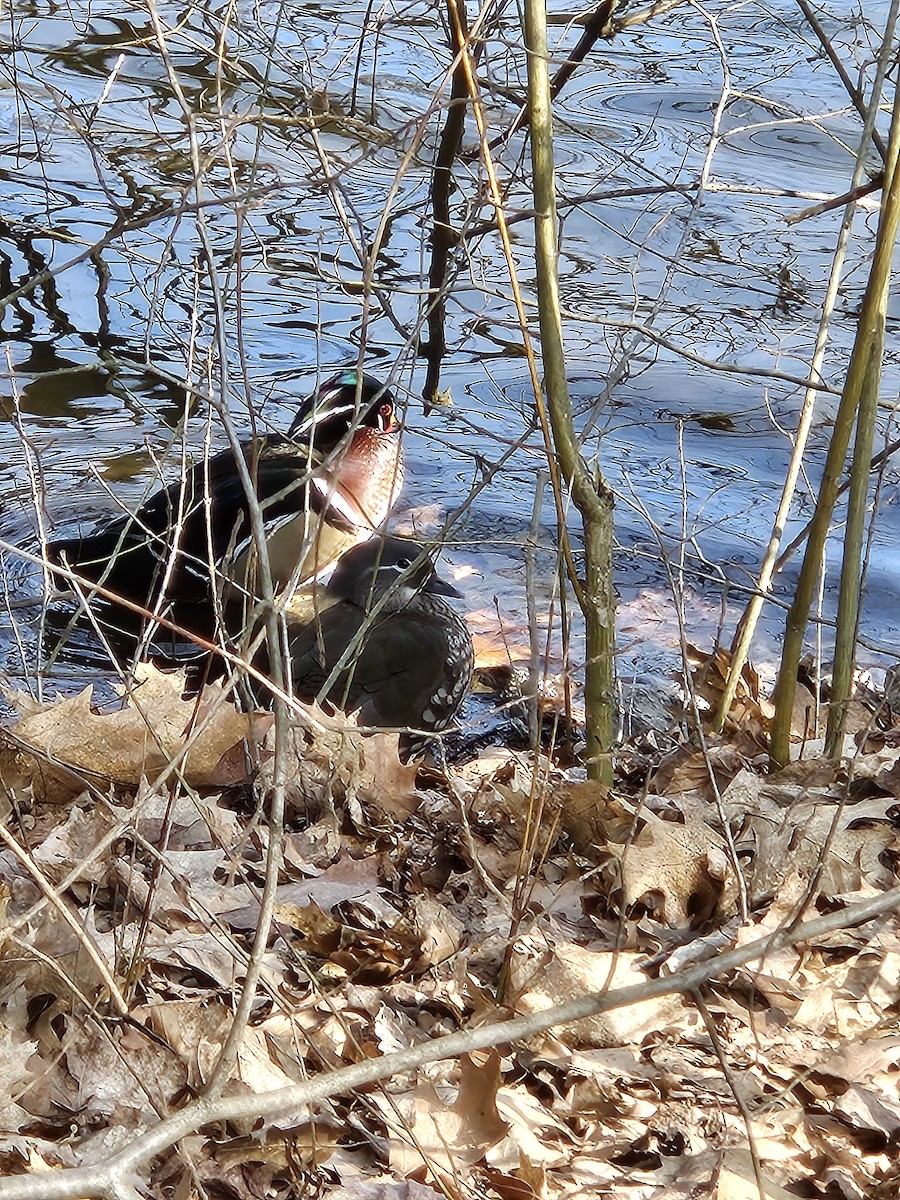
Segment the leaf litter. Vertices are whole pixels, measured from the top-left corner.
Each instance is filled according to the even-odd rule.
[[[723,738],[683,736],[655,757],[636,742],[622,749],[623,774],[610,794],[547,759],[495,746],[444,771],[403,766],[389,734],[371,738],[315,709],[297,716],[288,753],[286,829],[260,985],[224,1094],[255,1096],[454,1032],[553,1007],[571,998],[654,980],[820,913],[832,912],[896,886],[900,851],[900,734],[861,723],[856,755],[836,765],[811,757],[769,778],[760,757],[769,715],[749,674]],[[270,1120],[240,1119],[192,1134],[147,1167],[147,1195],[191,1198],[487,1196],[505,1200],[607,1196],[635,1200],[706,1196],[722,1200],[799,1196],[884,1200],[900,1191],[900,1032],[900,922],[893,913],[780,949],[712,979],[700,991],[655,996],[507,1045],[409,1069],[384,1082]],[[117,711],[96,712],[87,694],[43,706],[25,701],[1,748],[6,810],[0,865],[3,958],[0,962],[0,1176],[101,1162],[208,1087],[231,1026],[260,918],[275,758],[270,713],[242,714],[218,684],[187,700],[182,677],[146,670]],[[698,689],[713,703],[724,664],[711,659]]]

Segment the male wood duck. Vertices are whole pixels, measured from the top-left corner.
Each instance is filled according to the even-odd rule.
[[[401,757],[406,759],[425,750],[432,740],[422,734],[438,733],[450,726],[470,686],[473,667],[473,645],[466,623],[441,597],[460,595],[453,586],[438,577],[434,565],[420,544],[397,538],[374,538],[355,546],[341,557],[326,588],[326,607],[315,620],[298,628],[289,626],[287,640],[293,694],[308,702],[323,696],[336,707],[358,714],[359,725],[401,729]]]
[[[292,580],[313,579],[349,547],[373,534],[385,521],[402,487],[403,472],[397,409],[392,393],[373,376],[344,369],[327,380],[302,404],[286,436],[275,433],[244,441],[241,447],[261,507],[273,584],[277,592]],[[183,478],[155,493],[133,513],[125,514],[86,536],[56,540],[48,546],[50,562],[69,566],[79,576],[135,603],[154,606],[161,598],[178,614],[210,608],[214,586],[231,599],[243,592],[255,593],[256,560],[247,502],[234,453],[230,448],[191,466]]]

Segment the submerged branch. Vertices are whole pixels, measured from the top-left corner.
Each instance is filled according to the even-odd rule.
[[[450,101],[447,109],[432,178],[431,193],[433,219],[431,235],[431,252],[429,270],[429,287],[430,297],[427,315],[428,341],[421,347],[427,362],[426,378],[422,394],[427,407],[432,403],[438,390],[442,362],[446,351],[445,321],[447,279],[451,250],[459,238],[451,226],[450,199],[453,179],[452,168],[462,142],[468,95],[468,84],[462,56],[466,51],[468,32],[464,7],[449,3],[448,10],[454,60],[451,76]]]

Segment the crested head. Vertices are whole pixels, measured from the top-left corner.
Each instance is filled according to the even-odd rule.
[[[371,538],[355,546],[340,559],[328,585],[328,591],[338,598],[349,601],[361,608],[368,608],[387,596],[383,611],[393,611],[404,607],[421,594],[459,596],[458,591],[437,575],[433,561],[421,545],[409,539],[389,538]]]
[[[308,440],[321,450],[327,452],[335,447],[354,429],[367,429],[377,433],[392,434],[400,428],[396,401],[390,389],[373,375],[351,368],[339,371],[319,386],[313,395],[302,402],[289,430],[289,436],[298,440]]]

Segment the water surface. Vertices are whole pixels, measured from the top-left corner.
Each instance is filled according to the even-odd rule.
[[[285,428],[297,400],[336,366],[362,360],[408,400],[408,481],[398,523],[432,533],[478,489],[447,535],[447,558],[464,576],[470,605],[526,634],[524,548],[543,456],[505,263],[485,193],[471,113],[455,167],[450,217],[460,237],[447,287],[442,385],[454,403],[425,413],[421,399],[431,227],[430,187],[449,89],[447,40],[438,9],[428,4],[391,4],[364,30],[365,5],[157,5],[166,54],[146,7],[114,0],[82,6],[14,0],[4,15],[0,99],[0,293],[14,295],[0,322],[5,358],[0,430],[4,540],[37,550],[39,525],[67,534],[137,500],[176,470],[185,438],[193,453],[224,438],[203,397],[224,396],[239,427]],[[616,491],[623,688],[657,684],[680,663],[674,577],[691,639],[708,647],[718,632],[727,642],[765,545],[784,475],[841,216],[832,213],[790,226],[785,218],[849,186],[860,121],[793,3],[717,7],[716,26],[690,5],[598,45],[558,100],[557,155],[562,227],[561,288],[571,388],[587,442]],[[876,219],[871,203],[858,210],[824,371],[826,382],[789,538],[808,520],[866,277]],[[863,622],[865,666],[884,667],[898,645],[897,470],[889,464],[882,483]],[[526,78],[512,9],[487,28],[480,69],[492,135],[510,128]],[[41,584],[33,569],[7,554],[7,592],[14,605],[3,626],[0,655],[10,676],[35,681],[38,610],[20,606]],[[887,4],[866,2],[863,20],[829,23],[848,65],[869,70]],[[527,143],[517,133],[493,149],[512,215],[529,212]],[[537,609],[543,618],[554,608],[556,531],[549,494],[540,511]],[[531,320],[535,316],[530,222],[513,221],[515,261]],[[773,604],[754,647],[758,667],[772,675],[783,613]],[[833,614],[839,540],[830,546],[824,615]],[[551,29],[559,62],[580,32],[559,20]],[[897,355],[889,332],[884,401],[897,395]],[[483,472],[517,442],[520,446],[486,487]],[[64,687],[88,671],[72,666],[53,676]],[[795,564],[778,581],[779,598],[791,590]],[[893,437],[887,409],[878,438]]]

